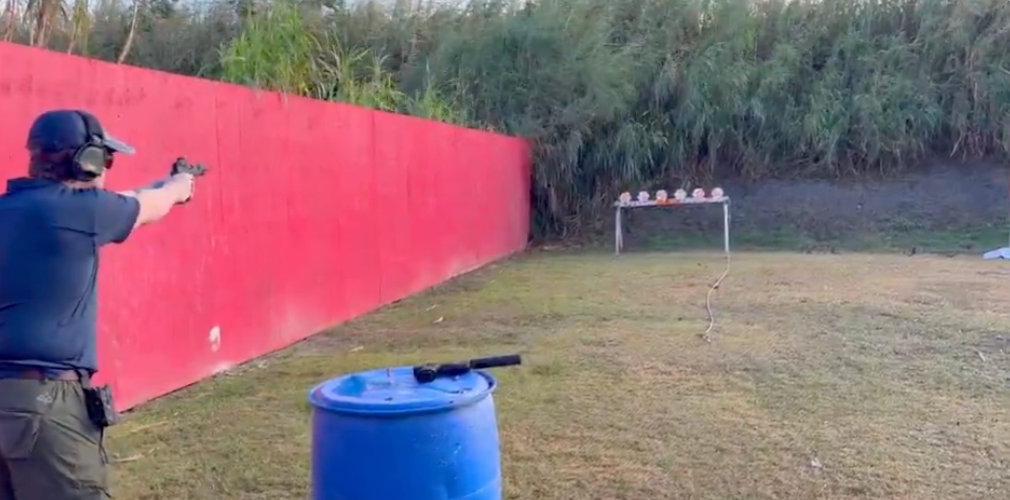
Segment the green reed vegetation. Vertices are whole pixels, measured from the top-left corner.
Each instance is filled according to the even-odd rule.
[[[212,0],[195,8],[167,0],[148,0],[138,12],[136,35],[126,63],[416,115],[531,138],[536,144],[535,204],[537,233],[562,234],[592,221],[616,190],[644,186],[687,186],[717,177],[829,177],[868,173],[894,173],[913,167],[930,155],[974,157],[1004,154],[1010,144],[1010,3],[1003,0],[549,0],[531,1],[475,0],[466,3],[396,0],[381,2]],[[87,22],[88,36],[71,51],[114,60],[132,23],[132,8],[105,0]],[[57,31],[49,45],[65,50],[69,39]],[[28,40],[32,24],[22,22],[16,38]],[[66,20],[82,16],[66,7]]]

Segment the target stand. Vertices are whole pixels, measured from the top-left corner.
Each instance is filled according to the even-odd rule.
[[[678,190],[673,199],[668,199],[664,191],[658,191],[655,199],[650,199],[649,194],[643,191],[639,195],[638,200],[631,200],[629,192],[622,194],[620,200],[614,203],[615,213],[615,255],[620,255],[624,245],[623,238],[623,211],[640,208],[671,208],[692,207],[721,204],[723,209],[723,227],[724,251],[728,256],[730,252],[730,198],[722,193],[721,189],[717,188],[713,190],[712,196],[705,196],[704,190],[698,189],[688,198],[683,191]]]
[[[982,255],[985,260],[997,260],[1001,259],[1006,260],[1010,260],[1010,246],[989,251]]]
[[[989,251],[983,254],[983,259],[988,260],[1010,260],[1010,238],[1008,238],[1008,246]],[[1010,217],[1008,217],[1008,222],[1010,222]]]

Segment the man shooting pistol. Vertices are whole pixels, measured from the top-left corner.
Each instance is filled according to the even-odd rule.
[[[103,189],[116,154],[133,154],[135,149],[105,133],[96,116],[80,110],[53,110],[37,116],[28,133],[27,146],[30,157],[27,176],[8,181],[6,193],[0,195],[0,500],[102,500],[110,498],[103,441],[104,429],[115,422],[116,415],[109,387],[94,387],[90,380],[98,370],[96,339],[97,302],[96,291],[100,246],[124,242],[136,228],[163,219],[175,205],[187,202],[193,196],[194,178],[205,171],[180,159],[171,169],[171,176],[148,187],[117,193]]]

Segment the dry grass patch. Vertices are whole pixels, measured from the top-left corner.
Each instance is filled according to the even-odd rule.
[[[306,499],[309,449],[307,387],[332,375],[362,368],[516,351],[525,352],[525,366],[500,371],[499,410],[508,498],[528,500],[785,499],[965,500],[1001,497],[1010,481],[1010,382],[1010,266],[968,258],[759,254],[739,254],[716,300],[718,324],[710,344],[698,337],[705,327],[704,299],[708,284],[723,270],[718,254],[583,255],[535,255],[489,268],[336,329],[230,376],[222,376],[146,406],[113,433],[110,448],[125,461],[115,468],[119,499]]]

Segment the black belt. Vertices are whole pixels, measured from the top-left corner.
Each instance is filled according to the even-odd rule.
[[[0,375],[0,378],[8,378],[34,380],[44,381],[46,380],[69,381],[80,381],[80,375],[76,372],[71,370],[59,372],[55,375],[50,375],[42,370],[36,369],[23,369],[25,370],[16,371],[6,376]]]

